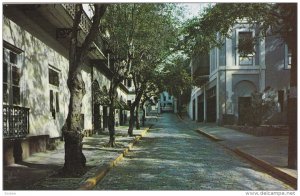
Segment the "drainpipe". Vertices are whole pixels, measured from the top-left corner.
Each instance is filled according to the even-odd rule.
[[[207,120],[207,98],[206,89],[206,85],[209,83],[205,83],[203,87],[204,102],[204,108],[203,113],[204,111],[204,118],[203,120],[206,124]]]
[[[94,123],[95,119],[94,118],[94,91],[93,87],[94,75],[94,66],[92,62],[91,77],[91,91],[92,99],[91,97],[92,101],[91,105],[92,109],[92,128],[93,132],[95,131],[94,128],[95,130]]]

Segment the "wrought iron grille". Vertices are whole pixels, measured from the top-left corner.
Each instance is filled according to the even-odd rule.
[[[3,137],[6,138],[18,138],[25,137],[29,132],[29,108],[14,106],[3,105]]]
[[[82,29],[84,33],[88,33],[90,28],[91,28],[91,22],[89,18],[85,12],[83,12],[83,14],[81,16],[81,21],[79,25]],[[64,8],[72,18],[73,20],[75,16],[75,4],[62,4],[62,5]]]

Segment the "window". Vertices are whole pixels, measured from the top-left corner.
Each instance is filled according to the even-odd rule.
[[[132,82],[131,79],[128,79],[127,84],[128,87],[130,88],[132,86]]]
[[[50,99],[50,112],[53,118],[56,119],[56,113],[58,113],[60,112],[59,101],[59,79],[60,71],[55,68],[51,66],[49,66],[49,81],[50,95],[49,93]]]
[[[284,104],[284,91],[283,90],[279,90],[278,93],[278,102],[280,105],[280,112],[283,112]]]
[[[287,45],[285,45],[285,66],[284,64],[285,68],[286,69],[290,69],[291,67],[292,61],[291,63],[292,59],[292,53],[290,47],[289,49]]]
[[[20,84],[21,75],[20,62],[21,50],[17,49],[16,50],[5,48],[3,50],[3,102],[7,104],[20,105],[21,101]]]
[[[219,50],[219,65],[221,66],[225,66],[226,64],[226,41],[224,41],[224,42],[220,49]]]
[[[251,31],[241,31],[239,32],[238,33],[238,45],[239,61],[239,65],[254,65],[254,45],[253,32]]]
[[[214,72],[217,68],[217,66],[216,63],[217,65],[217,61],[216,57],[217,59],[216,54],[217,54],[216,50],[218,49],[214,48],[211,50],[210,57],[210,62],[211,64],[210,69],[210,73]]]
[[[58,72],[53,70],[54,69],[49,68],[49,83],[55,86],[59,87],[59,74]]]
[[[288,49],[288,63],[289,69],[291,67],[292,61],[292,54],[290,49]]]

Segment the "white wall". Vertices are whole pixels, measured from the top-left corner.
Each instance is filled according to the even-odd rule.
[[[59,137],[61,134],[61,128],[63,125],[67,116],[68,112],[69,91],[67,87],[68,60],[46,45],[40,40],[21,28],[13,22],[4,17],[3,18],[3,40],[24,51],[22,54],[23,58],[23,63],[21,67],[21,79],[20,83],[21,87],[21,106],[30,108],[29,123],[29,135],[48,135],[51,137]],[[56,119],[53,119],[50,110],[50,95],[48,72],[49,64],[60,71],[60,81],[58,89],[59,93],[59,101],[60,113],[57,114]]]
[[[29,136],[48,135],[52,138],[61,136],[61,129],[64,124],[68,114],[68,109],[70,94],[67,85],[67,80],[69,69],[69,60],[48,46],[41,40],[40,40],[10,20],[4,17],[3,20],[3,40],[16,47],[24,51],[22,54],[22,58],[23,62],[21,68],[21,72],[22,74],[20,83],[21,93],[21,106],[30,108],[29,121]],[[82,101],[82,112],[84,115],[84,129],[92,129],[92,91],[91,82],[92,72],[91,67],[85,65],[81,73],[85,84],[86,92]],[[56,113],[56,118],[54,119],[50,110],[50,94],[49,75],[48,71],[50,65],[59,71],[59,86],[57,90],[59,94],[59,113]],[[110,80],[94,68],[93,76],[98,82],[101,89],[105,85],[109,90]]]

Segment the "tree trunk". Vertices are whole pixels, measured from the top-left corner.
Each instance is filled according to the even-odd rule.
[[[292,51],[292,62],[290,74],[290,92],[288,102],[288,118],[289,132],[288,153],[288,167],[294,169],[298,168],[297,167],[297,47],[296,45],[291,49]],[[295,43],[297,43],[297,39],[296,38]]]
[[[128,134],[129,136],[133,136],[133,132],[134,120],[134,113],[135,107],[131,106],[130,109],[130,116],[129,123]]]
[[[182,113],[181,102],[181,95],[179,95],[178,98],[177,107],[178,111],[178,115],[181,117],[182,117]]]
[[[116,92],[117,86],[120,84],[114,79],[112,79],[109,91],[109,100],[110,98],[109,113],[108,126],[110,139],[108,144],[107,145],[107,146],[114,147],[115,145],[115,106]]]
[[[115,111],[114,100],[113,103],[111,103],[109,111],[109,115],[108,126],[110,139],[108,145],[106,146],[114,147],[115,145]]]
[[[139,112],[139,108],[140,104],[138,103],[136,106],[136,112],[135,110],[136,114],[135,118],[136,120],[135,119],[136,122],[136,129],[139,130],[140,130],[140,125]]]
[[[81,21],[81,17],[83,12],[83,8],[81,4],[75,4],[75,13],[70,41],[69,56],[69,73],[67,83],[70,93],[69,112],[65,123],[63,127],[62,133],[65,141],[65,163],[63,169],[63,173],[73,176],[81,175],[84,171],[86,160],[85,156],[82,152],[82,145],[83,137],[81,123],[81,111],[82,99],[85,94],[85,85],[81,73],[82,64],[84,63],[88,53],[91,44],[95,39],[99,31],[100,20],[104,14],[106,10],[107,4],[99,5],[101,4],[95,4],[95,14],[93,17],[93,22],[88,34],[82,44],[80,45],[78,41],[78,33],[79,25]]]
[[[144,127],[145,126],[146,116],[146,111],[144,107],[144,104],[142,104],[142,109],[143,113],[142,120],[142,126]]]
[[[143,93],[143,91],[141,91],[137,93],[135,100],[132,104],[130,110],[130,118],[128,131],[128,135],[131,136],[133,135],[134,118],[134,111],[137,105],[137,103],[138,105],[140,101]]]
[[[63,135],[65,142],[65,163],[62,171],[66,174],[75,175],[81,175],[85,167],[86,159],[82,151],[82,145],[83,137],[81,123],[81,107],[82,99],[85,93],[84,81],[83,81],[81,73],[77,72],[78,73],[71,74],[68,80],[68,86],[70,90],[70,95],[69,112],[67,118],[66,123],[63,130]]]

